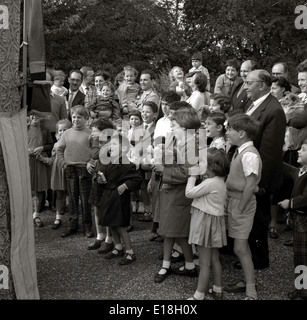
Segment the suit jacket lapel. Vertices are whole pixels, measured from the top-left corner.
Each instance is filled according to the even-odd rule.
[[[271,93],[259,106],[251,115],[254,119],[259,120],[262,112],[264,112],[266,110],[267,106],[272,98]]]

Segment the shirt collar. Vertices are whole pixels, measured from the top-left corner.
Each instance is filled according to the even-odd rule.
[[[248,141],[246,142],[239,147],[238,148],[238,153],[240,153],[245,149],[250,146],[253,146],[253,141]]]
[[[258,107],[270,94],[270,92],[268,92],[268,93],[258,99],[253,102],[254,106],[254,107]]]

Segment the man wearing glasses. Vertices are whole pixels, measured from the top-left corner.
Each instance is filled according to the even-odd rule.
[[[241,64],[240,69],[240,77],[235,81],[231,94],[231,99],[234,110],[245,110],[249,107],[252,102],[251,100],[247,98],[246,91],[245,83],[244,82],[249,72],[256,69],[257,67],[257,62],[253,60],[246,60]]]
[[[73,106],[80,105],[84,105],[85,95],[79,89],[83,79],[83,75],[81,71],[79,70],[71,70],[69,74],[68,83],[69,81],[69,92],[67,96],[68,102],[67,100],[67,105],[68,117],[70,121],[71,119],[71,113],[70,111]]]
[[[288,65],[284,62],[278,62],[273,65],[271,75],[278,78],[280,77],[283,77],[288,80]],[[295,86],[291,84],[291,92],[296,94],[300,93],[300,89]]]
[[[282,165],[283,161],[282,157],[283,153],[282,149],[284,142],[286,123],[286,119],[285,114],[278,100],[270,93],[271,83],[271,76],[267,71],[258,69],[248,73],[245,82],[247,96],[253,103],[245,113],[259,122],[259,127],[258,132],[253,142],[261,157],[263,166],[262,168],[261,179],[258,186],[259,190],[256,194],[257,206],[252,229],[249,238],[249,244],[255,269],[263,269],[269,267],[268,231],[271,214],[271,196],[275,190],[279,187],[282,170]],[[234,268],[241,268],[240,264],[237,261]]]
[[[263,165],[261,179],[259,185],[259,191],[256,196],[257,200],[257,208],[254,220],[254,224],[249,238],[249,242],[252,254],[255,269],[261,269],[269,267],[268,230],[270,218],[271,200],[271,196],[275,190],[279,187],[282,171],[283,155],[282,146],[283,148],[286,125],[286,119],[285,114],[278,100],[270,93],[271,83],[271,75],[265,70],[255,70],[248,73],[245,83],[246,87],[247,97],[254,101],[246,113],[259,122],[260,126],[257,135],[253,141],[261,157]]]

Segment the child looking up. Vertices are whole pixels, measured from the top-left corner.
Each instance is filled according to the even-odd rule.
[[[191,88],[188,84],[185,79],[183,69],[180,67],[176,66],[171,69],[171,70],[169,74],[170,80],[170,85],[169,90],[176,92],[180,96],[182,101],[186,101],[186,100],[191,94]]]
[[[226,181],[227,193],[227,201],[226,208],[228,215],[228,233],[229,237],[234,238],[234,252],[237,256],[241,264],[245,279],[245,283],[243,282],[236,283],[225,287],[224,291],[235,293],[246,291],[246,300],[257,300],[258,297],[256,289],[254,267],[248,241],[249,235],[252,228],[256,207],[256,198],[255,194],[258,190],[258,184],[261,177],[262,163],[261,158],[256,148],[254,147],[252,139],[256,136],[258,129],[258,125],[250,116],[243,114],[237,114],[228,119],[226,137],[231,145],[238,146],[231,161],[230,171]]]
[[[226,146],[225,135],[226,131],[224,125],[226,118],[224,114],[219,112],[212,112],[214,113],[210,113],[205,122],[204,128],[206,129],[207,137],[212,139],[212,142],[211,142],[209,147],[214,147],[218,149],[226,150]]]
[[[119,265],[128,265],[136,260],[135,254],[131,246],[131,242],[129,234],[126,229],[130,224],[130,217],[131,213],[130,206],[130,193],[141,184],[141,177],[134,164],[129,161],[127,157],[130,146],[129,140],[124,136],[115,133],[110,140],[110,146],[109,150],[110,160],[109,164],[103,164],[99,162],[98,167],[99,173],[105,177],[105,181],[102,181],[103,195],[100,200],[99,221],[99,225],[110,227],[111,229],[115,244],[115,248],[105,256],[106,260],[124,256],[119,262]],[[125,254],[121,242],[123,241],[125,249]]]
[[[227,244],[225,220],[224,219],[224,208],[226,201],[226,187],[225,180],[229,171],[229,161],[225,151],[214,148],[209,148],[208,151],[206,177],[200,184],[196,185],[197,176],[193,175],[189,177],[185,192],[186,197],[194,199],[191,206],[191,217],[189,239],[189,243],[197,245],[200,269],[197,288],[191,300],[201,300],[205,299],[205,293],[208,289],[208,285],[210,276],[210,269],[212,265],[214,275],[213,296],[218,299],[222,299],[222,267],[219,258],[219,249]]]
[[[237,78],[240,71],[240,63],[235,59],[231,59],[226,62],[226,66],[225,73],[220,75],[217,79],[215,84],[214,93],[220,93],[222,94],[230,97],[232,89],[234,82]]]

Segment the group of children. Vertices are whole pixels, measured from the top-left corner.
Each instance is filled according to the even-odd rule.
[[[161,107],[152,101],[144,101],[139,109],[135,107],[140,93],[139,85],[135,82],[138,72],[132,67],[128,66],[123,69],[123,82],[118,87],[114,98],[115,89],[110,81],[96,81],[102,95],[88,102],[86,106],[77,105],[71,109],[71,122],[67,119],[57,122],[57,142],[53,145],[52,140],[41,124],[42,115],[32,110],[29,115],[28,132],[31,185],[34,198],[34,223],[39,227],[44,226],[39,213],[43,192],[51,188],[56,193],[56,216],[52,228],[57,229],[61,226],[67,197],[69,201],[69,228],[61,236],[65,238],[78,232],[80,211],[85,237],[94,238],[92,215],[93,208],[97,237],[87,248],[105,255],[106,260],[121,257],[118,265],[128,265],[136,260],[127,228],[131,222],[132,201],[144,203],[144,221],[153,221],[153,231],[164,238],[162,267],[153,279],[157,283],[164,281],[171,273],[198,277],[197,289],[191,299],[202,300],[210,293],[217,299],[223,298],[223,291],[222,268],[219,258],[219,249],[227,244],[227,235],[234,239],[234,251],[241,264],[245,279],[246,300],[257,300],[254,269],[248,239],[256,209],[255,195],[258,189],[262,166],[261,158],[252,141],[257,132],[257,123],[245,114],[231,115],[231,104],[228,94],[238,70],[236,61],[229,61],[219,91],[210,96],[210,105],[203,105],[202,116],[185,100],[190,93],[189,84],[184,80],[182,69],[173,70],[174,77],[171,89],[161,95]],[[290,200],[281,201],[279,205],[288,210],[296,217],[301,210],[305,211],[304,178],[300,178]],[[174,247],[179,248],[185,259],[185,264],[179,268],[171,267]],[[300,148],[298,162],[306,169],[307,163],[306,151],[307,145],[306,140]],[[200,64],[194,63],[191,72],[209,72]],[[205,130],[206,144],[205,153],[200,147],[202,141],[201,130]],[[193,259],[195,249],[199,257],[199,274]],[[211,268],[214,276],[213,288],[208,288]],[[117,100],[115,107],[106,106],[106,100]],[[231,157],[228,152],[232,146],[237,149]],[[158,118],[159,107],[164,115]],[[304,241],[297,235],[296,241]],[[298,224],[304,219],[299,217]],[[301,175],[306,176],[307,169]]]

